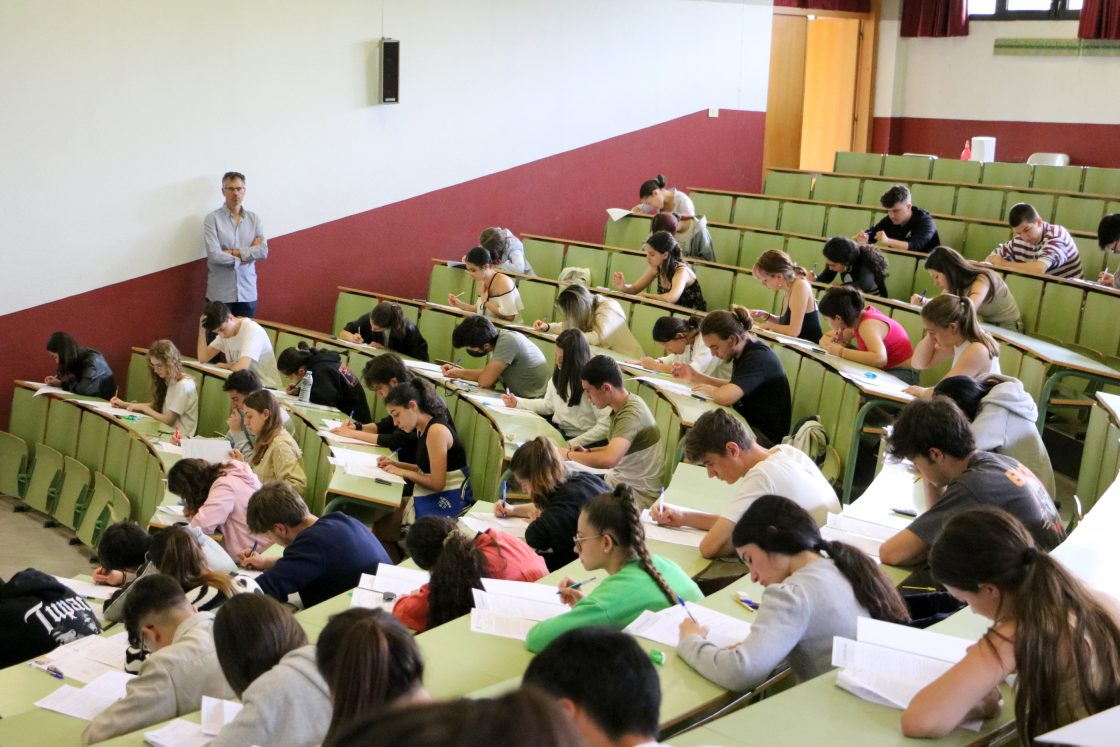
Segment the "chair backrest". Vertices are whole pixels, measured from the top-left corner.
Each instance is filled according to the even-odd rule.
[[[61,484],[64,463],[62,454],[48,446],[41,443],[36,445],[34,463],[24,501],[29,507],[46,514],[51,514],[57,499],[58,489]]]
[[[332,330],[332,334],[336,335],[350,322],[369,314],[370,310],[377,304],[377,299],[362,295],[340,291],[336,301]]]
[[[592,285],[604,286],[608,284],[607,269],[610,262],[612,253],[593,246],[570,245],[564,259],[564,267],[582,267],[590,269]],[[637,277],[629,277],[627,282],[632,282]]]
[[[709,226],[709,232],[712,238],[712,243],[715,261],[724,264],[737,265],[739,260],[741,237],[741,232],[735,229],[715,226]]]
[[[1106,200],[1084,197],[1060,196],[1057,201],[1057,205],[1054,214],[1054,222],[1072,231],[1081,231],[1096,232],[1101,219],[1105,213]]]
[[[825,236],[851,236],[866,230],[876,222],[876,213],[869,209],[849,208],[834,206],[829,208],[826,223]]]
[[[1083,167],[1064,165],[1036,165],[1032,186],[1036,189],[1043,189],[1059,191],[1081,191],[1085,171]]]
[[[78,512],[80,507],[84,508],[84,503],[88,500],[91,487],[91,472],[86,466],[72,457],[66,456],[64,460],[64,474],[58,501],[52,514],[59,523],[72,530],[76,529],[78,522]]]
[[[455,327],[461,321],[460,317],[442,312],[434,309],[427,309],[419,316],[418,329],[427,341],[429,346],[429,354],[432,359],[453,360],[453,348],[451,340],[452,332]]]
[[[563,243],[529,238],[523,239],[526,258],[537,274],[543,277],[556,278],[563,265],[563,261],[565,248]]]
[[[932,171],[932,179],[940,181],[967,183],[979,183],[982,169],[982,162],[939,158],[933,162]]]
[[[429,279],[428,300],[437,303],[447,305],[449,294],[459,296],[462,301],[469,303],[474,301],[475,290],[473,281],[463,268],[436,264],[431,269]]]
[[[976,187],[962,187],[958,189],[955,214],[959,216],[989,220],[1001,220],[1005,212],[1004,207],[1005,192],[999,190]]]
[[[882,175],[891,177],[907,179],[930,179],[932,164],[935,159],[928,156],[906,155],[887,155],[884,159]]]
[[[95,549],[102,533],[109,522],[110,510],[110,505],[116,497],[115,493],[119,491],[105,475],[99,472],[93,472],[93,489],[88,502],[81,514],[75,531],[78,538],[87,548]]]
[[[27,444],[19,437],[7,432],[0,431],[0,493],[15,497],[22,497],[27,485],[29,456]]]
[[[216,433],[225,433],[228,429],[228,418],[230,414],[230,404],[229,397],[223,389],[225,381],[223,377],[207,373],[202,375],[202,380],[200,390],[198,411],[197,434],[202,437],[211,437]]]
[[[125,481],[130,453],[131,438],[127,429],[115,426],[109,428],[102,470],[112,483],[118,485],[123,485]]]
[[[882,173],[884,156],[880,154],[837,151],[834,162],[834,172],[844,173],[878,175]]]
[[[763,194],[800,198],[808,198],[812,190],[813,178],[811,174],[770,171],[766,176],[763,190]]]
[[[822,235],[824,231],[824,220],[827,206],[792,202],[786,202],[782,209],[779,224],[780,230],[815,235]]]
[[[1032,179],[1033,166],[1023,163],[986,162],[983,168],[980,183],[1008,186],[1029,187]]]
[[[812,195],[814,200],[825,202],[850,203],[858,203],[862,182],[861,178],[856,177],[822,174],[816,178]]]
[[[145,352],[132,351],[130,355],[126,384],[126,398],[131,401],[143,402],[151,400],[151,373]]]
[[[36,397],[34,391],[18,386],[13,389],[12,407],[9,422],[9,429],[11,433],[19,437],[28,445],[29,452],[33,457],[35,444],[43,441],[46,428],[48,406],[50,398],[45,396]]]
[[[47,429],[44,435],[44,442],[67,457],[76,455],[82,409],[73,402],[63,399],[52,398],[48,410]]]
[[[1092,194],[1113,195],[1120,195],[1120,169],[1114,168],[1108,168],[1086,167],[1082,188],[1083,192]]]
[[[781,200],[754,197],[736,197],[731,218],[733,224],[767,228],[776,228],[778,224],[778,218],[781,205]]]
[[[688,194],[698,214],[706,216],[709,221],[726,223],[731,222],[733,197],[731,195],[719,194],[701,191],[693,191]]]
[[[604,245],[632,248],[639,248],[650,234],[651,219],[647,216],[629,215],[615,221],[608,217],[604,232]],[[572,263],[565,263],[566,267]]]

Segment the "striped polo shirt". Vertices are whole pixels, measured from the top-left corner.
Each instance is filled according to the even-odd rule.
[[[1061,226],[1044,222],[1041,241],[1036,245],[1023,241],[1017,236],[1010,241],[996,247],[996,253],[1004,259],[1015,262],[1029,262],[1040,260],[1047,264],[1045,274],[1056,276],[1080,278],[1083,272],[1078,250],[1067,229]]]

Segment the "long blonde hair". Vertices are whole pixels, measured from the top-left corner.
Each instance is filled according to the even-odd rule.
[[[170,381],[176,382],[182,379],[186,374],[183,367],[181,355],[177,348],[169,339],[159,339],[150,345],[147,354],[149,364],[155,359],[166,365]],[[154,409],[162,411],[165,403],[168,386],[166,379],[157,375],[149,365],[150,384],[153,404]]]
[[[922,307],[921,316],[939,327],[946,328],[955,323],[960,334],[969,342],[978,342],[984,345],[993,359],[999,357],[999,347],[995,340],[982,327],[973,305],[968,298],[947,293],[943,293],[933,298]]]

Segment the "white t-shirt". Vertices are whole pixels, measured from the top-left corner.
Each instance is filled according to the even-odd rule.
[[[841,508],[837,495],[814,462],[802,451],[791,445],[779,445],[769,450],[769,456],[750,470],[735,484],[735,496],[720,516],[736,524],[756,498],[770,494],[789,498],[810,513],[819,526],[825,525],[828,512],[840,513]]]
[[[704,344],[698,335],[691,343],[687,343],[683,352],[679,354],[669,354],[657,359],[659,362],[671,365],[677,363],[688,364],[701,373],[716,378],[730,380],[732,373],[732,364],[712,356],[709,348]]]
[[[176,413],[178,417],[177,426],[182,437],[192,437],[196,435],[198,416],[199,397],[195,381],[189,374],[185,374],[182,378],[169,386],[166,393],[163,410],[165,412],[170,411]]]
[[[241,318],[238,332],[230,338],[216,337],[211,344],[225,355],[227,362],[232,365],[242,358],[248,356],[252,361],[250,367],[258,376],[266,388],[281,389],[281,382],[271,342],[264,328],[250,318]]]

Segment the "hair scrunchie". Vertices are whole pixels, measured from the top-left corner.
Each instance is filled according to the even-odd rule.
[[[1032,546],[1025,549],[1023,553],[1023,564],[1028,565],[1034,562],[1039,555],[1039,551],[1036,547]]]

